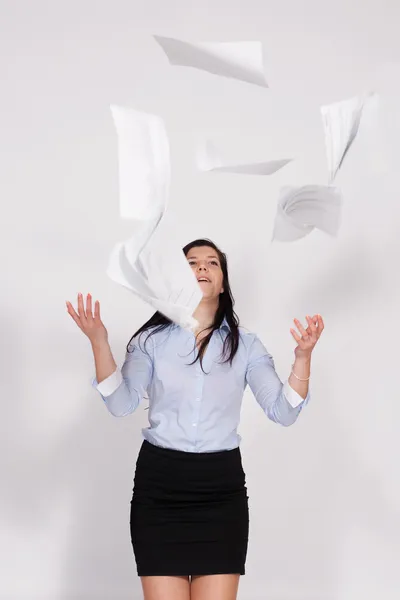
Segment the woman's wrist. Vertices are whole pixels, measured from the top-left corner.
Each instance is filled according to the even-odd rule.
[[[291,373],[297,381],[303,382],[307,382],[310,378],[311,366],[311,355],[300,356],[300,357],[296,356],[294,363],[292,364]]]
[[[110,347],[108,339],[104,338],[103,339],[95,340],[90,340],[93,351],[103,351],[109,349],[110,349]]]
[[[305,355],[295,356],[295,360],[294,363],[295,365],[308,366],[311,364],[311,354],[309,354]]]

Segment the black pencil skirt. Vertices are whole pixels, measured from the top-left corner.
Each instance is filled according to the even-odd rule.
[[[160,448],[144,440],[139,453],[135,473],[130,522],[132,543],[139,576],[176,576],[181,575],[244,574],[248,541],[249,521],[247,492],[239,447],[231,450],[208,453],[194,453]]]

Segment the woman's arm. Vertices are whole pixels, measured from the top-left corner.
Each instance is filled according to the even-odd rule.
[[[302,398],[306,398],[309,390],[309,382],[311,367],[311,354],[324,328],[324,323],[321,315],[318,314],[311,317],[307,314],[306,318],[308,325],[307,329],[304,329],[299,320],[293,319],[301,335],[293,329],[290,330],[294,339],[298,344],[295,350],[295,361],[292,367],[291,373],[288,379],[290,385]]]
[[[94,357],[96,376],[97,383],[99,384],[115,372],[117,368],[117,365],[113,357],[110,346],[107,340],[104,340],[99,342],[93,342],[91,344]]]
[[[308,402],[310,398],[308,393],[304,399],[289,383],[287,379],[283,384],[275,369],[274,360],[257,336],[254,337],[249,348],[248,361],[246,373],[246,380],[255,397],[256,400],[270,420],[275,422],[284,426],[290,426],[296,421],[302,409]]]
[[[87,336],[91,343],[95,362],[96,376],[93,381],[93,385],[101,395],[110,413],[116,416],[124,416],[134,411],[145,394],[152,377],[153,367],[152,358],[146,350],[142,350],[135,339],[131,345],[130,351],[126,353],[126,357],[122,370],[118,369],[108,342],[108,334],[100,315],[100,304],[97,300],[93,311],[91,294],[87,294],[86,309],[82,294],[78,294],[78,313],[70,302],[66,302],[68,312],[82,332]]]
[[[307,330],[303,328],[300,322],[296,318],[294,321],[299,330],[300,334],[291,328],[291,332],[298,345],[295,349],[295,359],[289,379],[283,384],[276,373],[273,358],[255,335],[249,350],[246,379],[257,401],[270,419],[285,426],[293,424],[296,420],[302,409],[310,400],[309,385],[311,354],[324,328],[324,324],[321,315],[316,315],[312,318],[307,316],[308,325]]]
[[[308,357],[296,357],[295,361],[292,367],[292,371],[288,379],[288,382],[291,388],[293,389],[304,399],[306,398],[309,391],[309,383],[311,360],[311,355]],[[307,381],[300,381],[305,380]]]
[[[146,344],[146,348],[143,347],[144,343],[135,338],[131,343],[121,370],[116,365],[109,348],[94,348],[96,365],[96,378],[92,383],[102,397],[110,413],[117,417],[125,416],[135,411],[141,400],[145,395],[153,374],[153,353],[151,341]],[[97,381],[97,373],[102,381]],[[106,373],[110,374],[103,378]]]

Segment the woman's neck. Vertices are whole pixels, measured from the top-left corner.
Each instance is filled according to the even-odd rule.
[[[218,299],[214,300],[215,299],[208,301],[202,300],[194,312],[193,317],[198,321],[199,325],[197,329],[196,333],[206,329],[210,329],[213,325],[218,307]]]

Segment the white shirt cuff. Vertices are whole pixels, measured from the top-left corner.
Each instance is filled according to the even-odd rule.
[[[295,408],[307,400],[308,394],[307,395],[306,399],[305,399],[292,388],[289,383],[288,380],[286,380],[283,387],[284,394],[286,398],[292,407]]]
[[[123,379],[120,369],[118,367],[112,374],[102,381],[98,383],[96,378],[93,379],[92,384],[102,396],[106,397],[111,395],[122,383]]]

